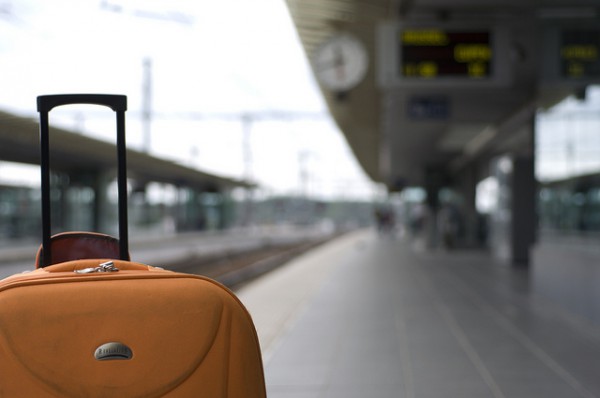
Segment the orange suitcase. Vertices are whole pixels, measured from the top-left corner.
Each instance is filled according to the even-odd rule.
[[[0,282],[0,397],[143,397],[232,397],[246,398],[266,396],[260,350],[252,320],[242,305],[230,291],[213,281],[202,277],[166,271],[140,264],[119,260],[106,261],[103,269],[100,260],[91,259],[65,262],[7,278]]]
[[[29,273],[15,275],[0,281],[0,397],[200,397],[261,398],[266,396],[261,355],[255,328],[247,311],[233,293],[216,282],[204,277],[173,272],[129,261],[126,244],[114,249],[125,237],[121,235],[119,241],[101,234],[73,233],[43,239],[42,249],[38,254],[39,268]],[[78,96],[47,96],[60,104],[80,102],[108,105],[113,96]],[[105,258],[88,258],[104,254],[109,253]]]

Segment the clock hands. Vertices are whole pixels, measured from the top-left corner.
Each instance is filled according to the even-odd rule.
[[[344,54],[342,47],[338,44],[334,49],[334,65],[336,69],[336,75],[339,80],[342,81],[345,79],[345,64],[346,66]]]

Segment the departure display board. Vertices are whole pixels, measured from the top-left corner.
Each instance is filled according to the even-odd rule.
[[[560,35],[559,51],[560,63],[560,74],[562,78],[569,79],[579,79],[600,78],[600,30],[596,29],[590,29],[586,30],[578,29],[564,29]]]
[[[492,43],[492,33],[488,30],[469,31],[434,29],[404,29],[399,31],[399,64],[399,74],[402,78],[421,79],[454,78],[470,80],[491,78],[493,73],[492,69],[494,53]]]

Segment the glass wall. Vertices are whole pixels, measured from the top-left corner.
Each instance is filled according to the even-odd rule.
[[[588,87],[585,101],[569,98],[547,111],[539,113],[537,117],[536,142],[536,176],[540,183],[539,206],[538,204],[540,227],[542,231],[554,231],[583,233],[600,232],[600,87]]]

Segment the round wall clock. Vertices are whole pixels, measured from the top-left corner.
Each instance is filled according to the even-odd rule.
[[[361,82],[367,72],[368,64],[368,55],[362,43],[352,35],[344,33],[332,37],[320,45],[315,51],[313,59],[313,69],[317,79],[321,84],[324,87],[335,92],[345,92],[353,88]]]

